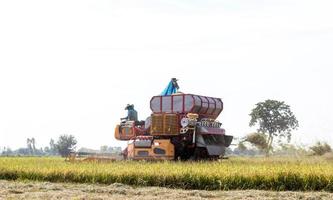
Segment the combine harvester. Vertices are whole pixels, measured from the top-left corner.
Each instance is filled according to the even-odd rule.
[[[145,121],[138,121],[136,112],[133,105],[127,105],[126,110],[128,110],[128,116],[121,119],[121,123],[115,127],[115,138],[122,141],[128,141],[128,146],[123,152],[124,159],[137,160],[215,160],[223,157],[226,149],[231,143],[233,136],[226,135],[221,123],[216,120],[223,109],[223,103],[221,99],[217,98],[178,92],[179,87],[177,83],[177,79],[173,78],[161,95],[152,97],[150,101],[150,106],[152,113]]]
[[[223,103],[220,98],[216,98],[198,95],[186,94],[178,92],[179,87],[177,83],[177,79],[173,78],[161,95],[152,97],[150,101],[150,106],[152,113],[145,121],[138,121],[137,113],[133,105],[127,105],[125,109],[128,110],[128,116],[121,119],[121,123],[115,127],[115,138],[122,141],[128,141],[127,147],[122,153],[122,157],[112,155],[82,152],[73,152],[68,156],[66,160],[71,162],[80,161],[89,161],[104,162],[113,161],[121,159],[138,160],[215,160],[223,157],[226,149],[232,142],[233,136],[226,135],[221,123],[216,120],[223,109]]]

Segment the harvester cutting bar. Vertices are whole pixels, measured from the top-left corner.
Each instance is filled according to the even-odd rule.
[[[66,157],[65,161],[74,162],[110,162],[123,159],[120,155],[117,155],[109,153],[99,153],[81,152],[72,152]]]

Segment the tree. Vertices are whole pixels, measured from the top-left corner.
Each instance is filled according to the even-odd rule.
[[[275,151],[274,154],[277,155],[287,155],[300,156],[304,156],[309,154],[308,150],[303,146],[297,146],[293,144],[279,144],[280,148]]]
[[[35,154],[36,149],[35,144],[35,139],[33,138],[29,139],[31,138],[27,138],[27,147],[29,151],[30,156],[31,155]]]
[[[6,148],[5,146],[3,152],[2,150],[2,155],[5,156],[12,156],[13,152],[9,147]]]
[[[26,155],[24,156],[28,155],[31,155],[31,150],[28,148],[21,148],[17,149],[17,154],[20,155]]]
[[[68,135],[64,134],[66,135],[61,135],[58,140],[56,144],[56,148],[61,156],[64,157],[65,157],[69,155],[71,151],[74,151],[76,147],[77,141],[73,135]]]
[[[319,156],[326,154],[324,153],[332,152],[332,150],[329,144],[325,143],[317,142],[316,144],[310,147],[310,148],[314,153],[312,154],[316,155],[320,155]]]
[[[49,146],[50,144],[50,154],[52,155],[56,155],[58,150],[57,151],[57,147],[53,139],[51,137],[50,141]]]
[[[31,138],[32,147],[34,154],[36,150],[35,142],[35,138]]]
[[[250,133],[252,134],[248,134],[245,138],[244,141],[251,143],[251,144],[261,151],[266,151],[268,147],[267,138],[267,136],[261,133]]]
[[[251,119],[249,125],[252,126],[258,125],[258,132],[263,134],[267,134],[267,144],[266,155],[268,156],[270,151],[272,148],[273,138],[276,137],[283,138],[287,138],[289,143],[291,136],[291,131],[298,128],[298,122],[296,118],[290,109],[290,106],[285,104],[286,103],[282,101],[270,100],[265,100],[267,101],[257,103],[256,106],[249,115],[250,115]]]
[[[100,147],[100,152],[103,153],[109,152],[108,151],[108,146],[106,145],[104,145]]]
[[[46,154],[50,155],[51,153],[50,149],[47,145],[46,148],[45,146],[43,150]]]
[[[243,152],[247,150],[247,148],[244,144],[244,142],[239,142],[237,148],[240,152]]]

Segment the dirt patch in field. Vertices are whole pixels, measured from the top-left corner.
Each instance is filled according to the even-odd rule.
[[[133,187],[117,183],[109,185],[87,184],[52,183],[44,182],[26,182],[6,181],[0,180],[0,199],[71,199],[96,199],[100,200],[107,199],[154,199],[158,200],[165,199],[240,199],[320,199],[333,199],[333,193],[321,192],[284,192],[262,191],[255,190],[235,191],[212,191],[190,190],[171,189],[155,187]]]

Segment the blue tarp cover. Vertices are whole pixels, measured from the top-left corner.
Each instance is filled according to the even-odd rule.
[[[171,95],[175,93],[177,93],[177,89],[174,84],[172,80],[171,80],[168,85],[161,94],[163,96]]]

